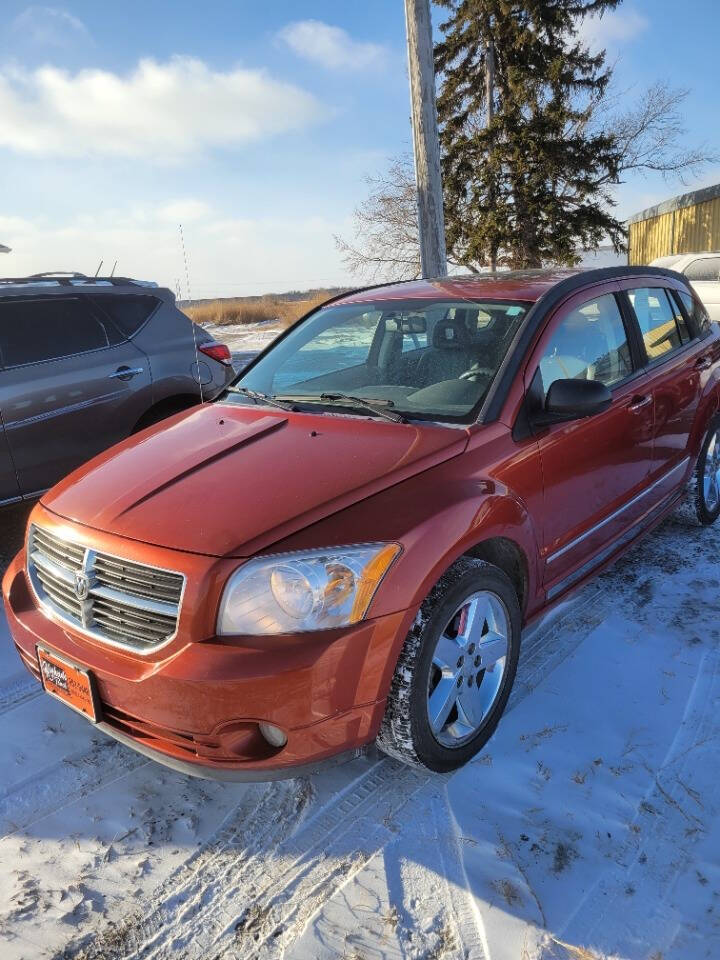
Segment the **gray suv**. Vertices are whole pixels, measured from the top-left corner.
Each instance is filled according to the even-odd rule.
[[[89,277],[79,274],[45,274],[19,279],[0,279],[0,504],[35,498],[84,461],[136,431],[175,412],[216,396],[234,377],[229,350],[177,309],[173,293],[152,283],[117,277]]]

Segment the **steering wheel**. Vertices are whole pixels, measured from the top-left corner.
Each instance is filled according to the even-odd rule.
[[[490,379],[494,376],[494,371],[489,368],[474,366],[461,374],[458,379],[466,381],[474,382],[483,377]]]

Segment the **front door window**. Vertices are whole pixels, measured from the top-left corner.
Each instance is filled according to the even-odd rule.
[[[562,321],[551,338],[540,362],[540,368],[545,394],[553,382],[559,379],[578,379],[596,380],[610,387],[624,379],[632,373],[632,364],[624,324],[615,298],[611,293],[594,299],[572,310]]]

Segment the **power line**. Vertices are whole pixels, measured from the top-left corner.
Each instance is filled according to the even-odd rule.
[[[182,224],[179,224],[179,231],[185,272],[186,288],[187,299],[190,300],[192,299],[190,286],[188,261],[183,232]]]

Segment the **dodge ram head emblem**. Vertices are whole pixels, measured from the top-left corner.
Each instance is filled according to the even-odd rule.
[[[79,601],[83,601],[87,599],[89,592],[89,578],[83,573],[76,573],[75,576],[74,591],[76,596]]]

